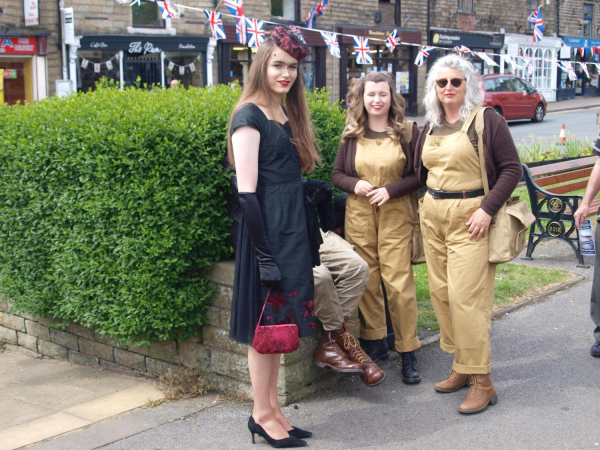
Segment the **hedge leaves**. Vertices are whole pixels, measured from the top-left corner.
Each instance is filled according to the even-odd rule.
[[[215,261],[232,254],[227,241],[229,223],[224,199],[230,183],[221,162],[226,152],[226,132],[229,115],[239,95],[239,90],[222,85],[205,89],[154,89],[151,93],[132,88],[123,91],[105,86],[94,91],[61,99],[55,97],[30,106],[0,107],[0,291],[13,300],[16,310],[38,316],[53,315],[58,322],[74,321],[122,341],[152,342],[187,335],[203,324],[213,290],[205,273]],[[324,153],[325,165],[316,172],[319,177],[328,181],[345,115],[323,92],[309,96]]]

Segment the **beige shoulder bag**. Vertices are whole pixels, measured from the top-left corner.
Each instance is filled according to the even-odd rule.
[[[495,264],[506,263],[518,256],[525,246],[527,228],[534,222],[535,217],[528,208],[526,202],[518,197],[511,197],[498,211],[492,220],[488,233],[489,237],[489,262]],[[489,195],[489,186],[487,174],[485,167],[485,160],[483,140],[484,120],[484,113],[486,108],[481,108],[476,115],[475,126],[478,137],[478,146],[481,172],[485,194]]]

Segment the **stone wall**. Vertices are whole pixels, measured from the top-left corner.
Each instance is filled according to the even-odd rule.
[[[200,328],[196,337],[184,342],[168,341],[157,342],[150,346],[120,345],[88,328],[72,324],[63,329],[52,327],[52,318],[38,318],[25,314],[17,315],[9,314],[7,304],[1,306],[0,319],[0,344],[10,351],[32,357],[44,357],[67,361],[74,364],[84,365],[155,377],[165,374],[169,368],[175,368],[178,363],[197,369],[209,382],[213,389],[235,395],[247,397],[252,396],[247,364],[247,346],[236,343],[228,338],[234,267],[232,260],[216,264],[211,274],[211,280],[217,287],[212,306],[207,311],[208,324]],[[333,372],[317,368],[313,363],[313,355],[320,339],[318,335],[302,339],[300,349],[292,354],[283,355],[278,382],[278,391],[280,402],[286,404],[337,382],[340,378]],[[350,323],[350,327],[356,334],[357,322],[354,318]]]

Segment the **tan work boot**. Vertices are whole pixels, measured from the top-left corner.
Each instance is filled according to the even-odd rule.
[[[453,370],[452,371],[448,378],[443,381],[436,384],[434,389],[438,392],[443,393],[450,393],[455,392],[459,390],[464,387],[468,386],[468,375],[459,373]]]
[[[344,326],[338,330],[332,332],[332,336],[348,357],[352,361],[358,362],[361,366],[364,373],[360,378],[366,386],[373,387],[379,385],[385,380],[386,376],[385,372],[375,363],[373,362],[360,346],[352,334]]]
[[[335,341],[332,336],[332,332],[324,330],[321,338],[321,342],[314,355],[314,363],[317,367],[324,368],[329,368],[340,373],[363,374],[362,365],[356,362],[351,361],[346,354]]]
[[[495,404],[499,401],[497,395],[489,374],[475,374],[469,375],[469,379],[471,387],[469,392],[463,403],[459,406],[458,411],[464,414],[471,414],[483,411],[491,404]]]

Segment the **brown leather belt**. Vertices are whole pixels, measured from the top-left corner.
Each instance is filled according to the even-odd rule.
[[[482,196],[486,193],[482,187],[482,189],[466,191],[445,191],[434,189],[428,188],[427,190],[430,195],[435,199],[461,199],[472,198]]]

